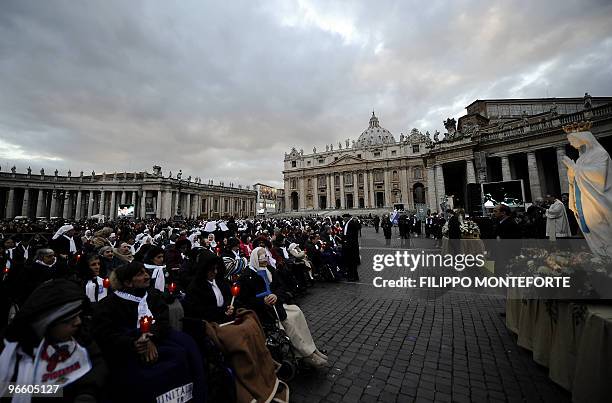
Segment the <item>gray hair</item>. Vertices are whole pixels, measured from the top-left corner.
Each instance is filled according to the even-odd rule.
[[[48,248],[44,248],[42,249],[38,249],[36,252],[35,260],[40,260],[45,256],[51,255],[55,253],[53,249]]]

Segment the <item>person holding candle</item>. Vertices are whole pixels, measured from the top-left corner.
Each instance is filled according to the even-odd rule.
[[[110,276],[111,286],[114,291],[94,307],[93,328],[96,339],[103,351],[111,370],[111,389],[117,394],[112,401],[148,402],[153,401],[162,394],[181,386],[192,384],[194,401],[203,401],[205,393],[205,378],[201,356],[197,346],[192,338],[185,334],[171,329],[169,322],[168,306],[164,303],[161,292],[150,287],[151,279],[142,262],[135,261],[119,267]]]
[[[101,265],[100,258],[97,254],[93,253],[84,256],[80,258],[77,267],[80,279],[85,291],[85,293],[91,303],[95,303],[106,297],[108,293],[108,289],[104,285],[104,279],[99,276]]]
[[[297,357],[303,357],[305,362],[314,367],[324,367],[328,365],[327,356],[317,349],[303,313],[297,305],[289,305],[283,302],[287,300],[284,288],[273,267],[269,266],[265,248],[261,247],[256,247],[251,254],[249,266],[240,278],[240,292],[237,303],[237,308],[242,307],[254,310],[262,323],[275,323],[278,319],[284,328],[295,350]]]
[[[232,299],[230,285],[217,273],[225,271],[225,267],[222,259],[216,255],[202,251],[195,256],[194,268],[196,275],[188,287],[183,303],[186,317],[202,319],[211,322],[224,323],[232,320],[234,312],[234,308],[230,303]]]

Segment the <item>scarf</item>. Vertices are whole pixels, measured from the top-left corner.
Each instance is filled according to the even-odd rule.
[[[50,265],[45,263],[41,260],[36,259],[35,263],[37,263],[48,268],[53,268],[53,267],[57,261],[57,257],[54,257],[54,261]]]
[[[222,307],[224,303],[224,299],[220,289],[216,283],[215,279],[211,280],[213,281],[208,281],[211,286],[216,298],[216,303],[218,308]]]
[[[91,302],[97,302],[106,297],[107,295],[107,289],[103,287],[103,279],[96,275],[95,280],[91,279],[88,281],[85,287],[85,292],[87,296]]]
[[[69,237],[66,235],[62,235],[67,239],[68,239],[70,243],[69,250],[70,253],[76,253],[77,251],[77,249],[73,237]]]
[[[347,222],[344,228],[344,234],[346,237],[348,230],[348,226],[350,222],[353,218],[351,217]]]
[[[126,292],[120,291],[115,291],[115,295],[122,299],[138,303],[138,315],[136,324],[136,328],[139,329],[140,327],[140,318],[147,316],[153,318],[153,315],[149,309],[147,302],[148,292],[142,297],[138,297]]]
[[[164,293],[165,285],[165,274],[164,270],[166,265],[160,266],[149,264],[144,263],[145,268],[152,272],[151,276],[155,281],[155,288]]]
[[[126,254],[122,254],[120,249],[118,248],[114,248],[113,251],[114,255],[123,262],[125,263],[129,263],[133,261],[134,257],[131,250]]]
[[[41,384],[66,386],[76,381],[90,371],[92,367],[87,350],[81,346],[73,339],[69,341],[51,345],[43,338],[32,357],[24,352],[17,342],[4,341],[5,348],[0,356],[0,395],[3,395],[8,388],[8,383],[13,379],[15,367],[17,371],[16,383],[22,385]],[[27,403],[31,402],[32,394],[15,394],[11,402],[16,403]]]

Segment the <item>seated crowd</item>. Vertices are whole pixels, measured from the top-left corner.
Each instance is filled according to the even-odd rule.
[[[9,382],[20,384],[61,384],[65,400],[78,402],[113,401],[148,402],[180,397],[181,401],[249,401],[254,398],[270,399],[281,392],[278,382],[269,382],[278,366],[264,346],[268,332],[281,331],[289,338],[294,356],[310,367],[328,367],[328,357],[315,344],[306,319],[297,302],[317,280],[334,280],[343,274],[343,227],[340,221],[308,219],[284,220],[230,220],[213,222],[122,221],[103,225],[83,222],[62,225],[52,233],[4,235],[0,243],[0,327],[2,335],[0,371],[0,393],[4,394]],[[30,401],[32,395],[15,396],[14,401]],[[257,363],[247,361],[238,351],[246,351]],[[258,366],[259,378],[253,376],[252,365]],[[219,387],[225,381],[227,388]]]

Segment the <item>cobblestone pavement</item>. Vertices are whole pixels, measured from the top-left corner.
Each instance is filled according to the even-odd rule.
[[[547,378],[546,369],[539,366],[533,361],[530,353],[518,347],[500,315],[504,310],[505,300],[501,297],[455,292],[422,292],[406,289],[377,289],[373,287],[372,256],[376,253],[392,253],[399,244],[399,239],[393,239],[391,246],[386,246],[381,232],[377,235],[372,228],[364,228],[360,242],[362,261],[359,271],[361,283],[334,283],[318,284],[299,303],[306,316],[318,347],[328,350],[331,367],[323,370],[303,370],[290,384],[292,402],[528,402],[570,402],[571,396]],[[425,247],[421,239],[411,245],[416,248]]]

